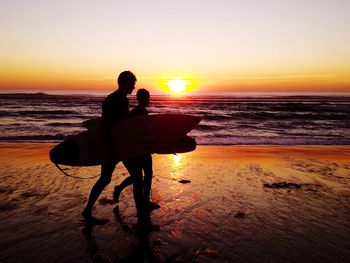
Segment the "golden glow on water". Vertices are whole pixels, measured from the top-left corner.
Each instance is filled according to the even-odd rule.
[[[170,167],[169,165],[170,170],[171,178],[177,181],[178,180],[183,177],[184,160],[183,155],[179,154],[175,154],[171,155],[168,155],[167,157],[169,161]]]
[[[173,154],[175,155],[171,155],[173,162],[174,165],[177,166],[181,166],[182,162],[181,161],[183,156],[180,154]]]
[[[349,174],[350,146],[199,146],[194,152],[183,154],[181,160],[182,179],[190,179],[191,183],[183,184],[169,178],[169,170],[175,168],[173,155],[154,155],[155,179],[152,186],[153,199],[163,207],[155,212],[156,222],[162,225],[162,230],[156,233],[157,242],[161,245],[147,257],[158,259],[177,257],[186,260],[193,258],[199,261],[234,261],[240,257],[252,262],[257,261],[256,253],[251,253],[254,248],[277,252],[266,256],[271,261],[281,262],[281,258],[294,258],[302,262],[304,258],[310,258],[309,262],[331,262],[348,257],[347,245],[349,225]],[[105,224],[103,228],[87,229],[87,239],[80,242],[88,248],[82,252],[80,246],[76,246],[76,238],[72,239],[70,233],[80,233],[81,229],[77,229],[77,216],[81,211],[81,197],[87,196],[93,182],[69,180],[58,172],[48,159],[48,153],[55,143],[10,143],[0,142],[0,161],[1,189],[7,193],[1,194],[2,218],[6,217],[6,231],[2,231],[2,243],[10,243],[15,238],[22,238],[20,245],[30,251],[36,248],[37,252],[31,257],[33,262],[42,261],[42,253],[47,252],[47,245],[38,250],[38,245],[46,243],[50,246],[58,241],[75,249],[69,251],[70,255],[63,257],[64,261],[71,261],[72,256],[78,253],[87,258],[94,256],[116,258],[117,253],[109,253],[111,249],[107,244],[113,244],[113,251],[120,251],[126,256],[134,256],[135,250],[129,239],[130,234],[123,229],[133,223],[136,212],[130,186],[121,196],[121,213],[116,215],[117,223]],[[297,189],[266,189],[262,184],[278,182],[282,180],[303,184],[312,183]],[[107,218],[112,216],[111,209],[108,205],[101,203],[98,207],[98,215]],[[6,250],[7,261],[15,261],[18,257],[18,247],[14,246]],[[323,183],[320,179],[340,183],[344,189],[334,188]],[[117,165],[118,182],[122,181],[121,173],[127,173],[123,165]],[[56,221],[62,234],[52,241],[52,232],[56,231]],[[40,235],[40,240],[23,239],[23,237]],[[37,221],[39,217],[45,228],[31,222]],[[289,247],[296,247],[295,251],[288,252]],[[325,170],[334,174],[330,176],[324,174]],[[22,191],[12,191],[14,185]],[[50,250],[51,256],[56,256],[57,252]],[[120,238],[121,242],[115,242],[116,237]],[[267,241],[271,246],[265,249]],[[184,243],[187,247],[183,254]],[[306,179],[298,177],[302,174]],[[46,174],[54,176],[42,176]]]

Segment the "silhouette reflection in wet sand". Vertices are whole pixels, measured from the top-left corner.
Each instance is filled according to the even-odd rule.
[[[106,252],[100,247],[96,238],[94,235],[94,226],[101,226],[109,222],[109,220],[105,219],[96,220],[92,221],[86,220],[84,222],[83,234],[87,242],[87,250],[93,263],[94,262],[115,262],[162,262],[157,257],[153,251],[150,245],[149,237],[150,233],[155,231],[159,231],[159,225],[149,225],[148,228],[141,227],[140,228],[138,224],[131,228],[128,224],[124,223],[120,214],[119,208],[118,206],[113,209],[115,217],[115,221],[117,227],[119,224],[121,228],[125,235],[129,236],[137,239],[137,243],[135,247],[128,251],[126,256],[120,258],[120,255],[116,255],[108,256]],[[120,239],[120,235],[116,233],[116,240]]]

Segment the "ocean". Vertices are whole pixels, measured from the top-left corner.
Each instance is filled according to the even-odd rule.
[[[202,118],[200,125],[189,134],[195,137],[199,145],[350,145],[350,94],[305,94],[261,94],[217,93],[219,94],[193,95],[182,97],[174,97],[167,95],[151,95],[151,103],[148,108],[150,114],[169,113],[179,113],[195,115]],[[101,105],[105,95],[89,93],[83,94],[10,93],[1,93],[0,98],[0,141],[21,142],[58,142],[69,136],[85,130],[81,123],[85,120],[101,116]],[[130,109],[136,105],[135,95],[130,95]]]

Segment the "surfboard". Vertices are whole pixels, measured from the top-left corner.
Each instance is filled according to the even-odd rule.
[[[167,144],[162,146],[161,148],[157,149],[157,154],[167,154],[182,153],[189,152],[195,150],[196,146],[196,142],[194,138],[193,138],[186,135],[184,136]],[[90,129],[100,126],[102,121],[100,116],[99,118],[94,118],[86,120],[82,122],[83,127]]]
[[[88,128],[86,129],[91,129],[97,127],[101,125],[101,117],[96,118],[90,119],[89,119],[82,122],[83,127]]]
[[[74,166],[90,166],[103,164],[111,160],[120,161],[127,160],[131,158],[146,154],[157,153],[161,154],[178,153],[192,151],[196,148],[196,144],[195,139],[185,135],[191,131],[200,122],[200,118],[195,116],[180,114],[157,114],[153,115],[140,116],[114,122],[110,128],[111,137],[107,145],[102,138],[100,126],[91,125],[92,128],[71,137],[57,145],[50,151],[50,158],[53,163]]]

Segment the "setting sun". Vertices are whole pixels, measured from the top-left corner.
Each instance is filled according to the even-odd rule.
[[[181,93],[185,91],[186,89],[187,84],[188,86],[188,81],[180,79],[173,79],[175,80],[170,80],[165,83],[169,86],[170,91],[174,93]]]

